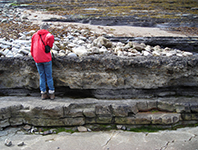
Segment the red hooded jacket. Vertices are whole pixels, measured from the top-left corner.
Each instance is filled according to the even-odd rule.
[[[37,32],[33,34],[31,42],[31,54],[33,58],[36,63],[42,63],[51,61],[52,59],[51,53],[45,53],[45,45],[47,45],[49,45],[51,49],[53,46],[54,40],[54,36],[46,30],[42,29],[43,30],[38,30]],[[41,35],[43,42],[41,40],[40,35]],[[45,44],[44,46],[43,41]]]

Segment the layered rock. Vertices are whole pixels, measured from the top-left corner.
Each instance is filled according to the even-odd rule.
[[[130,130],[130,126],[151,125],[155,126],[168,127],[180,124],[187,124],[194,123],[198,122],[198,108],[197,110],[198,103],[197,99],[193,98],[175,98],[157,99],[121,100],[103,100],[91,98],[87,99],[74,99],[68,98],[56,99],[56,101],[42,101],[37,98],[33,97],[1,97],[0,100],[1,105],[0,108],[0,128],[4,128],[9,126],[13,126],[27,124],[35,126],[43,126],[47,127],[62,126],[76,126],[98,124],[105,124],[126,125]]]
[[[168,57],[146,56],[132,57],[117,57],[116,55],[95,55],[83,57],[57,57],[53,59],[53,76],[57,94],[68,94],[68,91],[84,91],[90,96],[101,98],[130,98],[143,97],[166,96],[182,95],[195,96],[197,95],[197,70],[198,56],[181,57],[177,56]],[[28,57],[21,57],[17,58],[0,58],[0,71],[1,75],[0,80],[0,91],[1,95],[12,95],[12,93],[26,95],[32,95],[31,93],[39,89],[39,76],[32,58]]]

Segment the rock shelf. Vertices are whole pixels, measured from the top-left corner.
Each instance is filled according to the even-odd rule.
[[[37,126],[53,127],[56,126],[78,126],[96,124],[106,124],[125,125],[129,129],[135,126],[152,125],[154,126],[169,127],[181,124],[190,124],[198,122],[198,102],[196,98],[172,98],[150,99],[139,99],[111,100],[103,100],[91,98],[82,99],[62,98],[58,98],[54,101],[47,100],[43,101],[35,97],[0,97],[0,127],[3,128],[10,126],[16,126],[26,124]]]

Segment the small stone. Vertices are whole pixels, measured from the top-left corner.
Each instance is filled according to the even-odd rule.
[[[89,128],[86,130],[89,132],[93,131]]]
[[[151,55],[148,51],[144,51],[142,52],[144,56],[151,56]]]
[[[147,45],[145,48],[146,51],[151,52],[152,48],[150,45]]]
[[[184,51],[183,56],[191,56],[194,55],[190,52],[185,52]]]
[[[83,56],[87,54],[87,48],[86,50],[85,46],[80,46],[76,48],[73,48],[72,50],[75,54],[79,56]]]
[[[122,129],[122,125],[118,125],[116,126],[118,130]]]
[[[9,147],[12,145],[12,141],[11,141],[8,139],[5,140],[5,145]]]
[[[123,52],[122,51],[118,51],[117,54],[119,56],[124,56]]]
[[[26,144],[23,142],[21,142],[16,145],[18,146],[22,146]]]
[[[175,54],[180,57],[184,56],[180,53]]]
[[[122,129],[123,130],[127,130],[127,127],[126,126],[122,126],[121,130]]]
[[[32,127],[30,125],[26,125],[22,128],[27,131],[31,129]]]
[[[87,132],[87,128],[82,126],[80,126],[77,128],[79,132]]]
[[[152,54],[154,56],[160,56],[160,53],[156,52],[158,51],[153,51]]]

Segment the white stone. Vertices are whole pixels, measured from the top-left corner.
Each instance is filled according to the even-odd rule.
[[[132,53],[137,53],[139,52],[135,49],[129,49],[128,51]]]
[[[145,48],[145,50],[151,52],[152,48],[150,45],[147,45]]]
[[[153,48],[155,52],[156,51],[161,51],[161,47],[158,45]]]
[[[53,44],[53,45],[52,49],[55,50],[57,50],[58,52],[59,48],[55,45],[57,44]]]
[[[183,52],[183,56],[192,56],[193,54],[194,53],[188,52]]]
[[[67,45],[69,46],[68,47],[72,48],[77,46],[75,45],[77,44],[71,43]]]
[[[59,41],[54,41],[54,44],[59,45]]]
[[[141,53],[145,56],[151,56],[151,55],[148,51],[144,51]]]
[[[87,38],[83,36],[79,36],[79,39],[85,41],[86,41]]]
[[[115,46],[122,47],[125,45],[123,43],[119,42],[115,44],[117,45]]]
[[[118,51],[117,54],[117,56],[124,56],[122,51]]]
[[[79,45],[83,45],[85,42],[82,40],[78,40],[77,43]]]
[[[19,53],[25,55],[27,55],[31,52],[30,51],[23,49],[21,49]]]
[[[4,45],[12,46],[12,42],[6,41],[2,39],[1,38],[0,43]]]
[[[83,56],[87,54],[88,52],[86,48],[84,47],[86,46],[80,46],[76,48],[72,48],[72,50],[75,54],[79,56]]]
[[[58,56],[65,56],[65,53],[61,52],[60,53],[59,51]]]
[[[55,55],[58,55],[58,51],[52,49],[52,53]]]
[[[128,52],[124,51],[123,50],[123,55],[126,56],[128,56]]]
[[[15,57],[22,57],[24,55],[20,54],[16,54],[16,55],[13,56]]]
[[[74,53],[70,53],[66,56],[72,57],[76,57],[78,56]]]
[[[20,52],[20,49],[13,47],[12,50],[13,53],[16,54]]]
[[[99,50],[100,51],[98,52],[103,54],[108,52],[109,51],[105,48],[107,47],[102,46]]]
[[[180,53],[175,54],[180,57],[182,57],[184,56]]]
[[[153,51],[152,54],[154,56],[160,56],[160,53],[156,51]]]
[[[170,57],[174,55],[174,53],[169,52],[165,54],[167,55],[165,56]]]
[[[14,57],[13,53],[10,51],[4,56],[9,57]]]
[[[123,47],[119,46],[117,46],[114,50],[114,52],[122,51],[123,49]]]
[[[128,56],[131,57],[136,56],[138,54],[136,53],[128,52]]]
[[[11,46],[7,45],[0,44],[0,47],[4,49],[11,48],[9,47]]]

